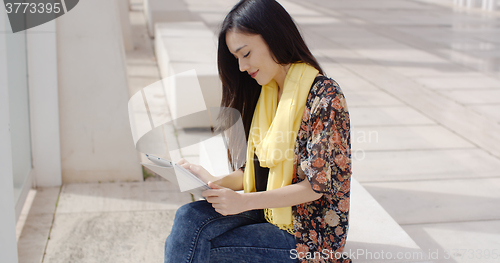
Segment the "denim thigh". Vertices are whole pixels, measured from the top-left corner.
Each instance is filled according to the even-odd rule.
[[[208,262],[210,254],[211,241],[222,234],[241,226],[266,222],[265,221],[262,210],[257,210],[247,211],[236,215],[224,216],[215,211],[210,203],[203,200],[186,204],[177,210],[171,232],[166,241],[165,246],[165,262]]]
[[[283,262],[296,262],[296,259],[292,259],[291,249],[295,249],[296,245],[294,236],[283,230],[269,223],[263,223],[255,224],[238,227],[219,236],[211,241],[210,262],[216,262],[220,263],[229,262],[274,262],[278,263]]]

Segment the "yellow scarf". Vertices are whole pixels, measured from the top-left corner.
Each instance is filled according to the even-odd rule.
[[[256,191],[254,169],[254,149],[261,166],[270,168],[266,191],[276,189],[292,184],[293,170],[294,150],[296,138],[302,119],[307,98],[312,84],[318,73],[317,69],[304,63],[291,64],[285,79],[282,95],[278,106],[278,85],[274,80],[263,86],[256,106],[251,125],[247,148],[246,163],[244,175],[244,189],[245,193]],[[266,220],[282,229],[294,234],[292,219],[292,211],[291,207],[265,209]]]

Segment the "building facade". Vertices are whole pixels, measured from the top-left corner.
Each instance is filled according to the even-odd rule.
[[[106,182],[115,181],[142,181],[142,174],[138,156],[132,141],[128,118],[127,103],[129,98],[125,60],[125,47],[130,45],[129,41],[124,41],[124,37],[129,38],[126,21],[129,3],[121,1],[107,1],[89,0],[80,2],[72,10],[56,19],[28,30],[12,33],[4,4],[0,8],[0,201],[2,213],[0,217],[0,252],[3,262],[17,262],[15,225],[24,204],[29,188],[59,186],[64,183]]]

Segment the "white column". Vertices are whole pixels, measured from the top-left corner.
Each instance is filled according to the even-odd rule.
[[[129,14],[129,1],[127,0],[116,0],[117,2],[118,9],[120,18],[121,28],[123,40],[124,42],[125,50],[129,51],[134,49],[133,38],[132,40],[131,32]]]
[[[59,116],[57,62],[56,29],[56,22],[54,20],[27,30],[27,54],[29,81],[30,120],[32,143],[32,153],[33,167],[35,176],[34,180],[36,185],[42,187],[58,186],[62,184],[61,167]]]
[[[496,8],[498,4],[498,2],[497,4],[498,0],[489,0],[488,12],[489,11],[495,11]]]
[[[79,2],[77,6],[66,14],[56,19],[57,33],[60,133],[63,183],[82,182],[138,181],[142,180],[142,172],[137,152],[134,145],[129,124],[127,103],[129,98],[124,47],[120,27],[120,21],[116,1],[87,0]]]
[[[496,2],[499,0],[482,0],[482,9],[486,11],[494,11],[497,4]]]
[[[14,263],[18,262],[16,237],[15,228],[15,213],[14,204],[13,181],[12,159],[11,146],[10,131],[8,91],[7,81],[6,44],[5,32],[6,28],[6,12],[3,3],[0,8],[0,211],[2,211],[0,214],[0,254],[3,262],[8,263]]]

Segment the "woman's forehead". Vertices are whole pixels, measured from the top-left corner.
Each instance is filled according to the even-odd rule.
[[[228,31],[226,35],[226,42],[229,49],[231,53],[236,53],[242,48],[245,46],[253,46],[263,44],[264,42],[263,38],[258,34],[253,34],[243,33],[236,31]]]

